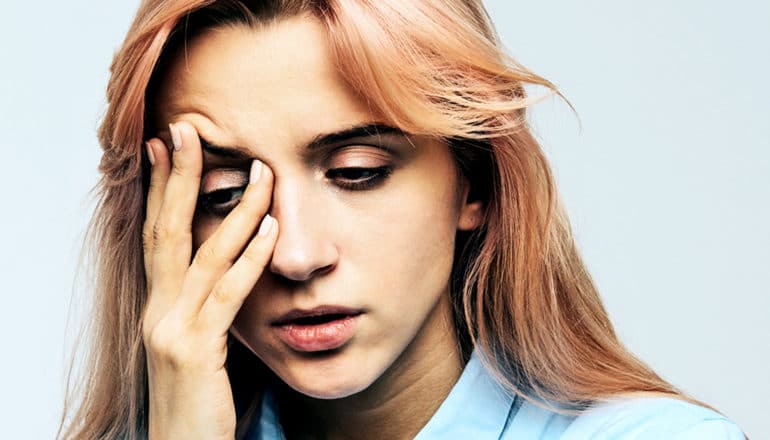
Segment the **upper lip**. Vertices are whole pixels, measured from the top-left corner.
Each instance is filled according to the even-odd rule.
[[[272,326],[279,326],[288,324],[295,320],[303,318],[327,315],[358,315],[364,312],[362,309],[352,308],[342,306],[330,305],[323,305],[309,309],[294,309],[270,322]]]

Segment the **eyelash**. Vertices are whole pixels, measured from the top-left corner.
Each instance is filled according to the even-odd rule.
[[[216,190],[208,193],[204,193],[199,196],[198,204],[200,209],[213,216],[219,216],[223,217],[233,209],[238,204],[246,186],[240,186]],[[227,200],[222,202],[217,200]]]
[[[339,177],[348,177],[337,183],[343,190],[356,191],[361,191],[373,188],[388,177],[392,172],[392,168],[388,166],[369,168],[359,167],[349,167],[332,169],[327,171],[325,175],[328,178],[333,180]],[[199,195],[199,208],[211,215],[223,217],[228,213],[238,204],[246,186],[226,188]],[[369,177],[350,178],[351,174],[358,175],[365,174]],[[216,202],[229,195],[226,202]],[[233,201],[234,196],[239,198]]]
[[[356,167],[349,167],[332,169],[326,172],[326,177],[332,179],[336,177],[343,176],[348,173],[369,173],[372,177],[353,179],[345,179],[349,181],[344,183],[340,182],[338,183],[343,189],[350,190],[366,190],[372,188],[389,176],[392,171],[391,167],[385,166],[372,168]]]

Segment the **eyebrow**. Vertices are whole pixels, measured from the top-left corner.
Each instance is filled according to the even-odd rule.
[[[403,130],[383,124],[375,123],[355,126],[331,133],[323,134],[318,135],[305,146],[310,150],[317,149],[325,146],[338,144],[355,139],[373,137],[385,135],[390,135],[407,136]],[[201,147],[204,151],[212,155],[229,158],[242,159],[251,159],[252,155],[242,148],[238,147],[216,145],[200,136]]]

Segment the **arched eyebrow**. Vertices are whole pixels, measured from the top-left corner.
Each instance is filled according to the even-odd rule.
[[[305,146],[309,150],[314,150],[322,147],[339,144],[358,139],[367,139],[385,135],[406,136],[407,134],[400,129],[380,123],[374,123],[354,126],[335,132],[318,135]],[[252,154],[247,150],[241,147],[223,146],[216,145],[209,141],[201,137],[200,140],[203,150],[211,155],[236,159],[253,159]]]

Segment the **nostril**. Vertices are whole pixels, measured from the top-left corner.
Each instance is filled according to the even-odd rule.
[[[282,288],[289,290],[293,290],[298,288],[302,283],[302,281],[297,281],[276,273],[273,275],[275,280],[274,279],[275,284]]]
[[[332,271],[335,267],[335,265],[331,264],[324,267],[318,269],[314,271],[311,275],[311,277],[317,277],[325,275]]]
[[[284,272],[270,268],[271,275],[275,282],[286,288],[297,288],[302,284],[314,279],[325,275],[333,271],[336,266],[332,264],[316,269],[309,274],[289,273]]]

